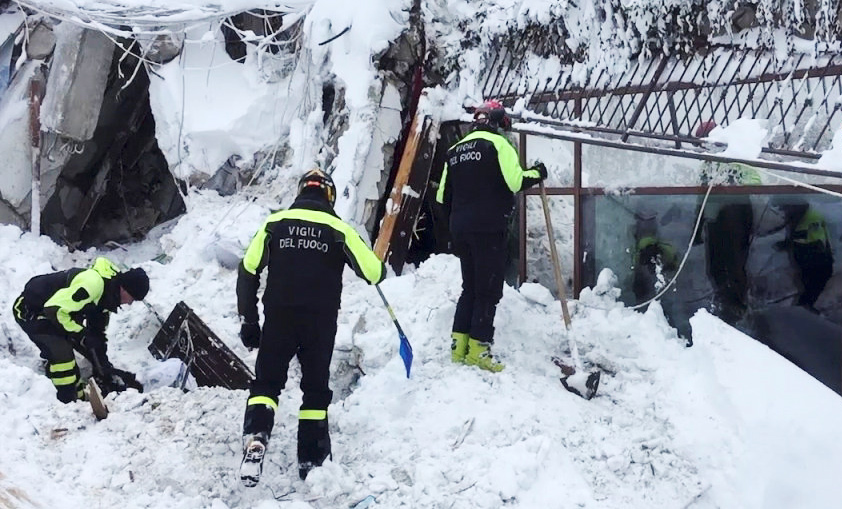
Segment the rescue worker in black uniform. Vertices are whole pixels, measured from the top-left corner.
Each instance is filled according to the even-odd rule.
[[[501,132],[511,130],[511,120],[499,102],[492,100],[486,102],[475,110],[471,131],[448,150],[445,165],[436,198],[448,212],[454,252],[460,259],[462,280],[462,293],[457,303],[452,330],[452,361],[478,367],[493,372],[500,372],[505,366],[493,358],[490,349],[494,340],[494,319],[497,305],[502,296],[507,252],[507,227],[514,208],[514,194],[537,184],[547,177],[546,167],[540,163],[525,172],[521,167],[516,149]]]
[[[824,216],[802,199],[787,203],[780,196],[771,200],[770,205],[781,212],[785,223],[771,232],[786,228],[786,239],[775,243],[773,247],[777,250],[788,250],[795,264],[798,268],[802,290],[796,303],[814,313],[818,314],[815,304],[833,274],[833,266],[834,260],[827,226]]]
[[[346,264],[370,284],[378,284],[385,276],[385,266],[351,226],[339,219],[333,208],[336,192],[332,179],[318,168],[304,174],[298,184],[299,194],[290,208],[271,214],[253,238],[240,265],[237,283],[238,310],[242,321],[240,337],[246,347],[259,349],[256,362],[256,377],[251,386],[244,417],[244,455],[240,471],[242,483],[250,488],[258,483],[263,459],[273,426],[279,395],[286,383],[289,364],[294,355],[298,357],[302,374],[300,385],[304,397],[299,412],[298,445],[299,475],[303,480],[311,469],[322,464],[331,454],[327,412],[332,396],[328,383],[342,289],[342,273]],[[257,295],[262,269],[269,267],[263,299],[264,323],[261,332],[257,306]]]
[[[128,385],[142,390],[131,373],[114,368],[107,356],[106,328],[109,321],[109,313],[117,311],[120,305],[144,299],[149,289],[149,280],[143,268],[135,268],[122,272],[108,259],[101,257],[95,260],[90,269],[76,268],[34,277],[26,283],[23,293],[14,301],[13,312],[16,321],[41,352],[41,357],[47,361],[46,373],[55,386],[58,400],[67,403],[85,398],[83,382],[73,349],[78,351],[90,361],[94,375],[103,385],[103,390],[122,390]]]

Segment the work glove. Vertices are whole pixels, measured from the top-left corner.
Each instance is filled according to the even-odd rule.
[[[261,331],[259,323],[242,323],[239,335],[244,346],[250,349],[259,348],[261,336]]]
[[[134,373],[112,367],[110,376],[105,383],[109,390],[106,392],[122,392],[129,388],[133,388],[143,393],[143,386],[138,382]]]
[[[113,367],[107,357],[106,352],[106,345],[105,338],[101,336],[93,334],[82,334],[79,343],[79,350],[91,363],[94,375],[102,379],[107,380],[112,375]]]
[[[545,181],[548,176],[548,172],[546,167],[542,162],[537,162],[531,169],[539,171],[540,179]]]

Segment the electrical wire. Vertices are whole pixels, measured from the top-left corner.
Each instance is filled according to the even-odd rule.
[[[668,289],[672,286],[681,272],[689,256],[695,238],[698,232],[700,226],[701,220],[704,215],[705,207],[713,186],[712,182],[708,187],[698,214],[693,231],[683,258],[678,268],[672,278],[655,296],[644,302],[630,307],[630,309],[638,309],[643,307],[658,299],[666,293]]]

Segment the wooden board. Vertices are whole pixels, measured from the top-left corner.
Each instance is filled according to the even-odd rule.
[[[417,116],[413,119],[410,132],[392,188],[380,230],[374,246],[374,251],[380,259],[391,265],[396,274],[401,274],[412,239],[413,233],[428,185],[438,136],[438,121],[426,116]]]
[[[227,347],[199,317],[183,302],[179,302],[174,308],[148,348],[151,353],[159,360],[177,358],[186,364],[199,386],[216,386],[231,389],[247,389],[254,376],[248,366]]]

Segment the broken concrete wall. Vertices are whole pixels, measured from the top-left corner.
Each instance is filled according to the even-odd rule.
[[[96,120],[89,140],[81,142],[58,135],[51,137],[54,149],[49,152],[58,154],[57,159],[65,159],[55,168],[59,172],[54,192],[44,207],[42,225],[44,232],[55,239],[72,246],[100,245],[110,240],[123,242],[140,238],[152,227],[181,213],[185,209],[178,187],[156,142],[154,121],[149,102],[149,79],[136,57],[127,56],[121,59],[108,59],[111,64],[105,78]],[[80,124],[71,124],[65,115],[63,123],[81,134]],[[99,53],[100,47],[96,41],[93,52]],[[112,52],[124,52],[112,44]],[[120,41],[127,48],[131,41]]]
[[[34,16],[25,24],[30,33],[18,37],[11,53],[19,55],[20,66],[0,101],[0,151],[4,155],[0,184],[0,221],[29,229],[32,202],[33,168],[40,168],[41,230],[56,241],[75,247],[101,245],[110,240],[123,241],[140,238],[152,227],[181,213],[184,209],[180,191],[156,142],[155,128],[148,97],[148,78],[136,55],[126,55],[127,50],[139,51],[139,46],[129,40],[116,40],[121,47],[102,33]],[[30,80],[44,65],[46,94],[42,105],[30,111]],[[40,140],[40,154],[32,149],[35,138]]]
[[[382,54],[375,57],[378,77],[369,90],[369,100],[374,104],[370,111],[356,112],[356,118],[351,118],[344,101],[344,91],[339,84],[330,83],[330,89],[336,91],[331,109],[325,109],[326,123],[325,127],[328,131],[326,167],[343,171],[354,165],[352,159],[361,161],[348,181],[355,186],[356,202],[345,218],[364,226],[374,240],[383,212],[389,185],[397,168],[402,139],[406,135],[422,84],[416,77],[416,71],[423,61],[424,41],[422,22],[417,3],[410,13],[410,26]],[[355,133],[348,131],[362,126],[369,131],[371,138],[369,142],[356,147],[357,153],[352,157],[348,157],[344,136],[353,137]],[[345,149],[345,158],[333,159],[337,155],[341,157]]]
[[[115,45],[108,36],[100,32],[83,28],[70,23],[60,23],[54,30],[57,40],[56,50],[53,56],[48,83],[41,114],[42,128],[59,134],[66,138],[81,142],[91,139],[96,128]]]
[[[29,225],[29,216],[31,185],[31,151],[29,133],[29,108],[28,104],[29,82],[40,62],[29,62],[18,71],[15,79],[0,99],[0,153],[2,157],[0,172],[0,223],[13,224],[26,229]]]

